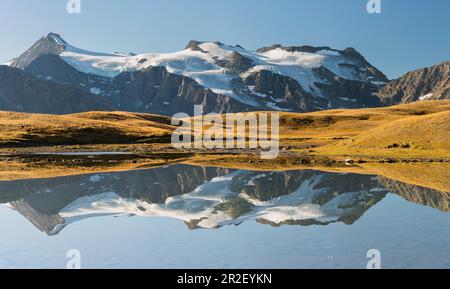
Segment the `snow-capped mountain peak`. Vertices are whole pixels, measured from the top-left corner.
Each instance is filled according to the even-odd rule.
[[[341,51],[327,47],[273,45],[256,50],[247,50],[238,45],[232,46],[216,41],[190,41],[184,50],[170,53],[155,53],[131,54],[95,52],[82,49],[70,44],[57,34],[51,33],[41,39],[22,55],[8,64],[32,73],[36,76],[80,87],[104,96],[124,98],[125,91],[129,91],[122,82],[118,88],[107,84],[123,78],[123,73],[143,74],[155,68],[164,68],[157,73],[169,73],[178,79],[187,78],[194,81],[197,85],[195,98],[204,104],[205,100],[199,100],[199,88],[203,88],[203,98],[212,91],[216,96],[209,96],[215,103],[210,104],[210,112],[226,112],[263,109],[293,111],[309,111],[345,107],[363,107],[376,105],[377,99],[374,95],[380,88],[380,84],[387,82],[387,78],[379,71],[365,60],[356,50],[349,48]],[[161,106],[155,107],[155,100],[149,101],[141,99],[134,110],[149,112],[161,112]],[[173,103],[174,94],[165,99],[163,103]],[[128,85],[136,76],[132,77],[124,83]],[[155,88],[159,88],[161,84],[155,83]],[[171,82],[170,86],[179,85]],[[178,107],[176,111],[184,111]],[[69,68],[74,70],[69,74]]]
[[[62,38],[59,34],[51,32],[44,38],[55,41],[58,45],[65,46],[69,44],[63,39]]]

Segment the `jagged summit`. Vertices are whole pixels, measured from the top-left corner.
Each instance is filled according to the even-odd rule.
[[[43,37],[36,42],[33,46],[24,53],[10,63],[10,65],[17,68],[24,69],[29,65],[35,60],[42,55],[58,55],[64,51],[67,43],[57,34],[53,33],[49,33],[47,36]]]
[[[201,49],[200,46],[201,45],[207,43],[216,45],[220,47],[226,45],[221,42],[217,41],[206,41],[190,40],[188,44],[186,45],[185,49],[187,50],[189,49],[193,51],[197,51],[206,52]]]
[[[47,36],[43,37],[45,38],[43,39],[50,40],[54,41],[60,45],[62,45],[69,44],[60,36],[61,35],[56,33],[50,32]]]

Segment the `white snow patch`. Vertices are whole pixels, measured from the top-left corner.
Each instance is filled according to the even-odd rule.
[[[428,93],[430,94],[427,94],[418,98],[420,99],[418,100],[422,101],[431,99],[433,97],[433,93]]]
[[[355,99],[351,99],[343,97],[339,97],[339,99],[350,102],[357,102],[357,100]]]
[[[99,95],[103,93],[103,90],[99,89],[101,88],[94,87],[92,88],[90,88],[90,93],[97,95]]]

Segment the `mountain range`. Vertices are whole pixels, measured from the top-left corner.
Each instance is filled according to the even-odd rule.
[[[190,41],[183,51],[161,54],[105,53],[93,52],[78,48],[68,43],[59,34],[51,33],[36,42],[30,49],[0,68],[0,109],[25,112],[62,114],[96,110],[116,110],[151,113],[169,116],[179,112],[192,114],[194,105],[202,105],[205,113],[214,112],[221,113],[245,111],[271,110],[301,112],[306,112],[339,108],[355,108],[374,107],[415,101],[423,99],[440,99],[449,97],[449,61],[435,67],[417,71],[391,82],[383,73],[372,65],[354,48],[339,50],[327,47],[271,45],[251,52],[238,45],[231,46],[218,42]]]

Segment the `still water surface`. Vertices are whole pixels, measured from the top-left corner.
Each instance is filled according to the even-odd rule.
[[[402,183],[379,176],[323,172],[311,170],[276,172],[260,172],[175,165],[166,167],[135,171],[0,182],[0,268],[65,268],[68,260],[66,256],[68,250],[77,249],[81,254],[82,268],[366,268],[368,250],[377,248],[381,253],[382,268],[450,268],[450,222],[449,207],[450,193]]]

